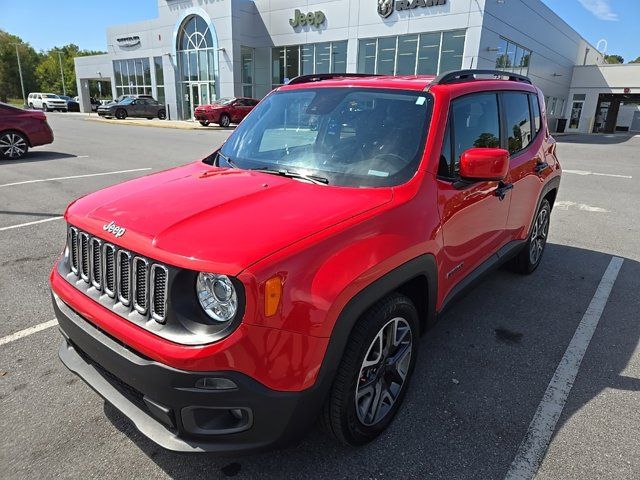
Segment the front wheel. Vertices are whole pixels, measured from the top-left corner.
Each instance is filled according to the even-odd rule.
[[[161,120],[165,120],[166,118],[166,111],[164,110],[160,110],[158,113],[158,118]]]
[[[531,228],[529,238],[525,246],[511,262],[512,270],[518,273],[529,274],[536,270],[540,263],[545,249],[548,234],[551,209],[551,205],[547,199],[543,199],[537,213]]]
[[[48,106],[45,102],[45,104],[43,104],[43,110],[44,112],[48,112],[49,110]]]
[[[210,122],[209,120],[202,120],[198,122],[201,124],[201,125],[206,127],[207,126],[211,123]]]
[[[0,157],[4,159],[15,160],[22,158],[28,152],[28,143],[26,139],[22,134],[15,132],[6,132],[1,134],[0,135]]]
[[[419,326],[417,310],[409,298],[400,294],[391,294],[374,306],[358,321],[350,337],[321,417],[321,427],[340,442],[351,445],[362,445],[374,439],[385,430],[400,407],[416,362],[418,346]]]
[[[127,116],[127,112],[123,109],[118,109],[115,113],[115,117],[120,120],[125,119]]]
[[[224,128],[230,127],[229,126],[231,122],[230,116],[226,114],[222,114],[220,117],[219,121],[219,125]]]

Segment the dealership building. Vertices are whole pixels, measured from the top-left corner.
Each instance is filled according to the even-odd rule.
[[[603,71],[603,55],[540,0],[254,0],[158,0],[158,18],[132,24],[114,26],[107,30],[107,54],[74,59],[82,111],[89,111],[89,80],[110,80],[113,98],[123,94],[149,94],[166,104],[171,119],[192,119],[194,107],[223,97],[240,96],[261,98],[274,88],[299,75],[316,73],[435,74],[462,68],[499,69],[528,75],[544,92],[551,126],[561,118],[567,119],[567,130],[596,131],[596,120],[602,121],[603,102],[613,116],[613,106],[627,105],[626,117],[635,115],[630,106],[640,91],[640,85],[618,84],[629,81],[625,74],[608,75],[617,83],[613,86],[596,73]],[[599,85],[580,83],[597,76]],[[572,81],[577,74],[581,81],[573,88]],[[618,94],[631,96],[626,103]]]

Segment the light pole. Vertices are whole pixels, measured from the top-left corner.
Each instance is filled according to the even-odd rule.
[[[20,57],[18,47],[19,43],[15,42],[14,45],[15,45],[17,58],[19,73],[23,98],[24,105],[26,105],[26,98],[22,73]]]
[[[62,83],[63,91],[63,95],[67,96],[66,95],[66,89],[65,85],[63,69],[60,50],[58,50],[57,53],[58,53],[60,68]]]

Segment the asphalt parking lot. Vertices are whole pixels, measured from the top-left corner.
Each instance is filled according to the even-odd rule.
[[[90,122],[78,115],[48,114],[56,139],[53,144],[33,150],[23,161],[0,163],[0,428],[0,478],[296,478],[421,478],[504,479],[521,449],[540,439],[530,422],[545,411],[548,388],[566,359],[565,351],[581,337],[579,326],[595,318],[594,332],[554,431],[537,475],[538,479],[640,478],[640,263],[640,136],[560,136],[558,152],[565,172],[551,223],[550,242],[537,273],[525,278],[499,269],[456,305],[421,341],[420,357],[405,404],[389,429],[380,439],[360,449],[340,447],[315,430],[298,446],[257,456],[220,458],[167,453],[140,435],[133,426],[58,362],[57,351],[61,336],[55,328],[47,281],[50,268],[63,247],[66,229],[60,217],[69,201],[100,188],[204,157],[223,141],[229,132],[217,130],[176,130]],[[597,296],[613,258],[620,269],[608,284],[609,296]],[[41,328],[16,339],[15,334],[35,325]],[[599,301],[603,311],[596,316],[593,303]]]

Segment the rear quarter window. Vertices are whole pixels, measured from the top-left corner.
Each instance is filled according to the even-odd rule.
[[[526,148],[532,141],[534,134],[532,129],[531,116],[529,101],[529,94],[522,92],[506,92],[501,94],[504,113],[508,152],[513,155]]]

